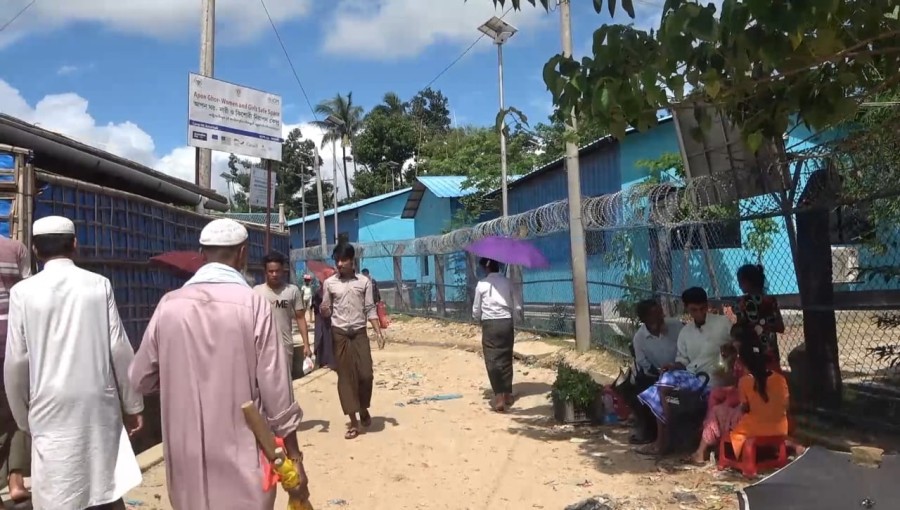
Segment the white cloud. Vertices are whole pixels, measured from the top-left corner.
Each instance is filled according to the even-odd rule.
[[[340,0],[326,28],[325,50],[330,53],[384,60],[415,57],[430,45],[441,42],[466,43],[478,36],[477,27],[494,15],[499,15],[503,11],[496,10],[489,0],[471,0],[465,3],[461,0]],[[537,26],[546,15],[543,10],[525,5],[522,11],[512,11],[503,19],[520,29]]]
[[[95,24],[110,30],[161,38],[169,38],[192,34],[199,36],[200,22],[200,1],[175,0],[51,0],[36,2],[18,19],[0,34],[0,49],[29,34],[47,32],[77,23]],[[261,4],[257,1],[239,0],[217,0],[216,11],[219,42],[246,41],[269,29],[269,23]],[[266,6],[276,23],[301,17],[309,13],[313,0],[266,0]],[[4,0],[0,5],[0,20],[10,19],[26,5],[29,0]]]
[[[153,138],[133,122],[125,121],[116,123],[98,124],[89,112],[89,104],[86,99],[74,93],[47,95],[31,107],[18,91],[0,78],[0,112],[16,117],[45,129],[55,132],[136,162],[189,182],[194,182],[195,170],[195,148],[187,146],[179,147],[159,157]],[[212,184],[215,189],[223,195],[228,193],[227,183],[219,176],[227,171],[228,153],[213,152]],[[321,130],[307,123],[285,124],[283,130],[285,137],[293,129],[299,127],[305,138],[311,139],[320,147],[323,135]],[[323,179],[329,180],[334,176],[331,145],[319,150],[324,162],[322,170]],[[343,174],[339,173],[340,196],[346,195],[342,181]],[[352,174],[352,168],[348,165],[348,171]]]
[[[62,65],[57,71],[57,75],[62,76],[73,74],[79,70],[78,66],[70,65]]]

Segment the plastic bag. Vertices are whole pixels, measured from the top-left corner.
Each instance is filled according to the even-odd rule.
[[[389,317],[387,313],[387,309],[384,302],[378,302],[376,305],[376,312],[378,317],[380,328],[384,329],[388,328],[391,322]]]
[[[306,375],[312,372],[315,368],[315,357],[314,355],[304,359],[302,367],[303,374]]]

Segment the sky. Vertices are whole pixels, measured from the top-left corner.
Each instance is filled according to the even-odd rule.
[[[187,146],[188,75],[199,68],[200,0],[3,0],[0,4],[0,28],[26,7],[0,34],[0,111],[183,179],[193,180],[194,150]],[[448,97],[455,125],[493,125],[498,107],[497,52],[487,37],[465,52],[480,35],[476,28],[493,15],[503,15],[487,0],[217,0],[215,78],[282,95],[284,133],[298,126],[305,137],[320,143],[323,134],[308,123],[315,119],[265,13],[264,4],[272,17],[311,104],[351,91],[355,102],[369,110],[390,90],[407,99],[430,83]],[[504,47],[505,103],[526,113],[531,124],[546,120],[554,106],[541,77],[544,63],[560,50],[559,14],[528,6],[521,12],[510,12],[503,18],[520,30]],[[611,19],[593,11],[592,2],[572,1],[575,56],[590,52],[593,30]],[[638,26],[652,25],[662,8],[655,1],[636,1]],[[219,175],[227,169],[227,153],[213,152],[213,186],[223,193],[228,189]],[[332,177],[331,148],[323,147],[323,177]],[[617,22],[630,21],[620,15]]]

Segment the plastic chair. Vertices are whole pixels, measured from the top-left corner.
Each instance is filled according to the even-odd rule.
[[[724,435],[720,441],[718,459],[718,469],[723,470],[727,468],[731,468],[741,471],[744,477],[749,478],[756,477],[760,469],[779,469],[788,464],[786,436],[764,436],[747,438],[743,446],[740,459],[736,459],[729,435]],[[775,457],[761,460],[758,453],[761,448],[770,451],[775,450]]]

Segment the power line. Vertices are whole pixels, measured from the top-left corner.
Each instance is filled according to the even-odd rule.
[[[26,5],[17,13],[10,19],[0,27],[0,32],[4,31],[8,27],[20,17],[27,11],[35,4],[37,0],[32,0]]]
[[[264,0],[259,0],[265,12],[269,22],[287,60],[290,68],[296,81],[299,86],[307,104],[316,121],[319,120],[314,107],[313,107],[296,69],[282,39],[274,21],[269,12]]]

